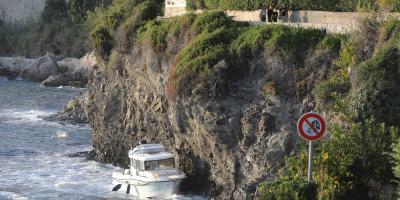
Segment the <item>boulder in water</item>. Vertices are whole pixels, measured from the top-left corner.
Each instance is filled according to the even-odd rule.
[[[43,86],[56,87],[61,86],[65,86],[69,84],[67,83],[73,79],[69,76],[64,74],[57,74],[59,75],[54,75],[49,77],[45,80],[42,83]]]
[[[52,76],[62,73],[62,70],[59,68],[55,55],[51,54],[47,54],[44,56],[39,58],[32,63],[27,66],[21,71],[20,75],[23,79],[33,81],[39,82],[43,81],[49,77]]]
[[[12,73],[8,68],[0,66],[0,76],[10,76]]]
[[[48,77],[47,79],[42,82],[43,87],[44,86],[53,87],[63,86],[80,87],[85,87],[85,86],[87,82],[87,77],[84,77],[82,74],[78,73],[74,74],[66,73],[62,73],[64,74],[60,74]]]

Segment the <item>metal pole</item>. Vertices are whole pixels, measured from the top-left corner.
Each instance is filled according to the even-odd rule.
[[[308,182],[311,183],[312,181],[312,169],[313,167],[312,158],[313,160],[312,156],[313,158],[312,149],[312,141],[309,141],[309,153],[308,168]]]

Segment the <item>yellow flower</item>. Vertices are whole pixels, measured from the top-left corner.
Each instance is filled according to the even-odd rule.
[[[323,160],[327,160],[329,156],[328,157],[328,153],[325,152],[325,154],[324,152],[322,156]]]

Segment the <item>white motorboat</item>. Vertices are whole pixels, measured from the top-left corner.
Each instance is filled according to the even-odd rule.
[[[112,176],[113,180],[113,184],[115,184],[113,191],[121,190],[126,192],[128,194],[141,198],[153,198],[158,199],[167,197],[177,193],[181,182],[186,177],[184,173],[179,171],[175,167],[174,157],[171,153],[167,152],[165,147],[161,144],[140,144],[140,145],[129,151],[130,164],[130,168],[125,170],[124,172],[114,172]]]

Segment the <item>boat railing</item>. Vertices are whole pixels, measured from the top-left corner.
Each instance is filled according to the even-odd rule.
[[[129,156],[133,156],[133,154],[137,154],[142,153],[142,154],[147,153],[155,153],[165,151],[165,146],[161,144],[144,144],[136,147],[132,150],[129,151]]]

